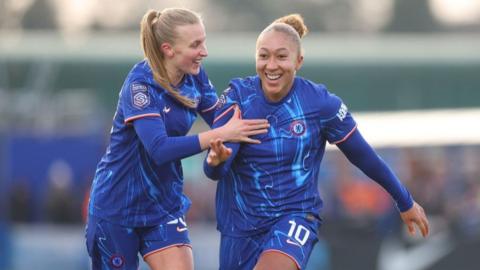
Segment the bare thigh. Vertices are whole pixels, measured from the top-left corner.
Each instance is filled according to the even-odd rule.
[[[255,270],[269,270],[273,269],[278,270],[298,270],[296,263],[290,258],[286,255],[279,252],[272,251],[270,252],[266,252],[262,253],[254,269]]]
[[[182,270],[193,270],[193,256],[192,252],[191,247],[184,245],[182,246],[176,246],[170,247],[155,253],[149,255],[143,260],[149,265],[150,269],[155,270],[171,269]]]

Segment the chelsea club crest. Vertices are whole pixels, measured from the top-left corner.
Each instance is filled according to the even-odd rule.
[[[291,123],[290,128],[291,133],[296,136],[301,136],[305,133],[306,129],[306,125],[304,121],[298,120],[296,120]]]

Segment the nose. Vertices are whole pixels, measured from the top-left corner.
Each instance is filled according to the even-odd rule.
[[[207,57],[208,56],[208,52],[206,44],[202,45],[202,47],[200,51],[200,55],[203,57]]]
[[[267,61],[266,65],[266,69],[273,70],[271,69],[276,69],[278,65],[277,64],[274,57],[269,57],[269,59]]]

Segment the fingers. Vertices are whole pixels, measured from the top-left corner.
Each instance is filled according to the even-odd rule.
[[[268,133],[268,129],[257,129],[259,130],[254,130],[248,131],[243,134],[246,136],[250,136],[262,134]]]
[[[427,219],[423,210],[423,208],[421,208],[421,218],[419,222],[417,224],[419,227],[423,237],[426,237],[429,233],[429,226],[428,219]]]
[[[265,125],[265,127],[269,127],[269,123],[268,120],[264,119],[244,119],[242,120],[245,124],[250,125]]]
[[[415,232],[414,223],[410,221],[410,222],[407,223],[408,230],[410,235],[413,236],[415,235]]]
[[[407,226],[408,228],[409,234],[413,236],[416,234],[415,227],[419,227],[418,228],[422,236],[425,237],[429,234],[429,225],[428,220],[424,211],[422,207],[415,202],[414,203],[413,207],[406,211],[400,214],[404,222]]]
[[[241,118],[241,111],[238,105],[234,105],[234,113],[232,117],[233,118]]]
[[[245,137],[239,140],[242,142],[254,144],[260,144],[261,142],[261,141],[256,139],[252,139],[248,137]]]

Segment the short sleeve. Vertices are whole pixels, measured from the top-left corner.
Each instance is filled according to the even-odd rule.
[[[136,119],[149,116],[160,116],[159,110],[157,105],[155,101],[154,90],[151,86],[143,82],[133,81],[135,82],[126,82],[122,89],[120,99],[121,100],[120,105],[125,117],[125,123],[130,122]]]
[[[340,98],[334,95],[327,92],[326,95],[327,95],[325,107],[329,112],[324,112],[325,115],[329,115],[330,117],[321,120],[321,126],[323,135],[330,144],[336,144],[341,142],[347,139],[353,132],[356,128],[357,124],[348,110],[348,107],[344,104]]]

